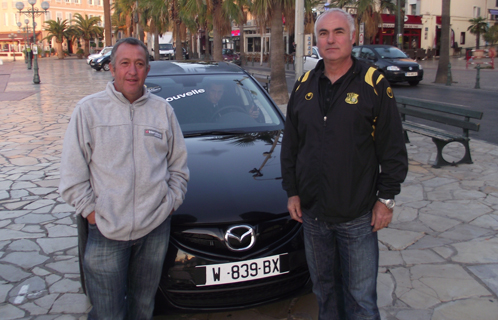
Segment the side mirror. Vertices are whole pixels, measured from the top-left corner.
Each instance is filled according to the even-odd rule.
[[[317,59],[318,59],[318,55],[314,54],[312,54],[311,57]]]

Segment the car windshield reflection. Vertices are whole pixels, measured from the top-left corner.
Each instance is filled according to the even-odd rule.
[[[159,76],[149,77],[145,84],[149,91],[162,97],[168,101],[174,109],[184,135],[220,134],[241,133],[263,131],[278,130],[281,123],[281,118],[259,86],[248,75],[195,75],[167,76]],[[217,96],[213,100],[212,95]]]

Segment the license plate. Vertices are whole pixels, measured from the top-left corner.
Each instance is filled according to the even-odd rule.
[[[199,272],[200,272],[196,286],[205,286],[218,285],[242,282],[276,276],[290,272],[289,271],[288,255],[286,252],[285,254],[277,255],[261,258],[231,263],[217,264],[201,266],[197,266]]]
[[[411,77],[418,76],[418,72],[408,72],[405,74],[407,77]]]

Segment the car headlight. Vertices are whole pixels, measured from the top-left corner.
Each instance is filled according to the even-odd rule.
[[[389,71],[400,71],[400,68],[396,66],[388,66],[387,69]]]
[[[423,70],[422,65],[418,64],[419,68],[419,70]]]

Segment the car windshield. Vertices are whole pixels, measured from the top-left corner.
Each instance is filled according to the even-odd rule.
[[[397,48],[393,47],[383,47],[381,48],[375,48],[375,51],[384,59],[396,59],[407,58],[406,54]]]
[[[235,52],[231,49],[223,49],[222,52],[222,54],[227,55],[233,55],[234,53]]]
[[[159,44],[159,49],[162,50],[173,50],[173,44]]]
[[[269,99],[255,81],[246,74],[201,75],[194,74],[190,75],[182,75],[154,76],[147,78],[145,85],[149,91],[166,99],[172,106],[185,136],[192,135],[234,133],[245,133],[281,129],[282,119]],[[222,93],[218,103],[217,112],[212,112],[213,104],[209,99],[209,90],[213,90],[211,86],[213,84],[222,88]],[[258,116],[254,117],[254,110],[258,111]]]

